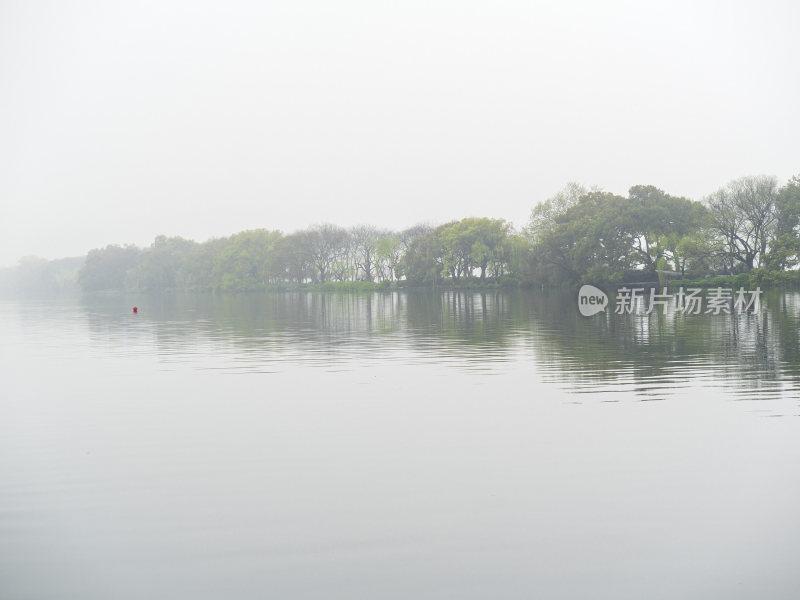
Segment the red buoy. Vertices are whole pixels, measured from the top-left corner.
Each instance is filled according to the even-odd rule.
[[[136,306],[134,306],[132,310],[133,313],[136,314],[138,313],[138,307]]]

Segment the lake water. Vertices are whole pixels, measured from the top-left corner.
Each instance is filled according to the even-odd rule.
[[[768,294],[758,315],[580,315],[571,294],[503,293],[328,294],[117,296],[0,302],[0,599],[27,599],[472,599],[796,598],[800,587],[800,293]]]

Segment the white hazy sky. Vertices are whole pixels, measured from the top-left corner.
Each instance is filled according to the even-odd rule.
[[[773,174],[783,181],[800,171],[800,4],[794,1],[726,2],[561,1],[539,2],[408,1],[154,2],[0,0],[0,265],[12,265],[23,255],[73,256],[110,243],[149,244],[158,233],[201,240],[259,227],[292,231],[322,221],[348,226],[364,222],[394,228],[471,216],[502,217],[522,226],[532,207],[572,180],[624,194],[632,184],[653,184],[671,193],[698,199],[732,179],[751,174]]]

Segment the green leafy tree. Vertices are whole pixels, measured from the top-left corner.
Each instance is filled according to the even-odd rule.
[[[138,284],[140,288],[150,290],[162,290],[186,287],[187,281],[183,278],[186,272],[185,265],[197,245],[195,242],[178,237],[169,238],[160,234],[150,247],[141,252],[138,262]]]
[[[86,291],[113,290],[121,290],[127,287],[137,287],[136,274],[140,249],[132,245],[123,246],[115,245],[109,245],[102,249],[93,249],[88,253],[85,263],[78,276],[79,285]]]
[[[692,275],[697,276],[708,275],[720,269],[721,265],[720,259],[724,251],[719,242],[701,230],[682,236],[675,246],[674,254],[675,268],[681,275]]]
[[[209,290],[221,287],[221,283],[217,278],[219,274],[218,264],[220,255],[228,243],[229,238],[213,238],[203,243],[192,246],[179,270],[179,278],[188,289]]]
[[[276,246],[282,237],[280,231],[270,231],[262,229],[241,232],[230,237],[215,261],[216,282],[222,289],[238,290],[257,289],[271,282],[280,275],[277,265],[277,257]]]
[[[800,261],[800,176],[793,176],[786,185],[779,190],[776,202],[776,217],[775,236],[770,244],[770,248],[765,260],[765,266],[771,270],[784,270],[796,267]]]
[[[407,251],[403,264],[406,277],[410,280],[420,283],[437,282],[445,278],[457,281],[473,277],[476,270],[480,279],[485,280],[490,272],[496,280],[509,268],[510,250],[509,239],[510,225],[502,220],[483,218],[467,218],[443,225],[433,231],[414,240]]]
[[[311,249],[312,244],[309,239],[310,235],[308,231],[301,231],[285,236],[276,243],[276,270],[280,272],[280,279],[301,284],[314,277],[314,264]]]
[[[541,234],[533,250],[534,255],[533,274],[535,279],[555,281],[578,281],[585,278],[601,281],[619,280],[625,272],[637,264],[633,250],[635,235],[630,212],[628,199],[605,192],[591,192],[582,197],[578,203],[556,218],[553,226]]]
[[[570,182],[561,190],[543,202],[539,203],[532,209],[527,226],[525,227],[524,234],[530,239],[531,243],[536,243],[541,236],[554,228],[557,219],[566,213],[569,209],[578,204],[580,198],[588,194],[590,190],[575,182]],[[602,191],[594,187],[591,191]]]
[[[394,281],[397,277],[397,270],[403,255],[403,243],[399,236],[392,234],[384,234],[378,241],[376,256],[377,257],[379,274],[382,280]]]
[[[640,266],[646,271],[654,273],[660,260],[667,259],[675,266],[677,245],[682,237],[694,233],[704,224],[706,210],[702,204],[683,198],[671,196],[656,187],[639,185],[631,188],[629,192],[630,206],[626,214],[630,216],[629,226],[634,238],[634,249]]]
[[[441,232],[450,225],[446,224],[424,234],[414,237],[398,266],[399,273],[409,282],[416,285],[429,284],[436,284],[441,282],[444,269],[443,261],[444,249]]]

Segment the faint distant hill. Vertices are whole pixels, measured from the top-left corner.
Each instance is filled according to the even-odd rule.
[[[78,284],[78,274],[85,262],[85,256],[58,259],[49,261],[38,257],[26,257],[20,260],[18,266],[0,269],[0,293],[7,295],[30,294],[59,294],[77,292],[81,290]]]

